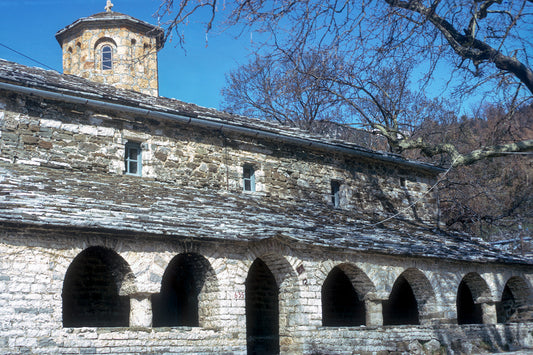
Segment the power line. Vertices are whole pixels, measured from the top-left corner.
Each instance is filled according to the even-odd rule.
[[[57,70],[43,63],[16,50],[5,45],[1,43],[0,42],[0,46],[1,46],[18,54],[34,62],[38,63],[38,64],[47,68],[54,71],[58,71]]]

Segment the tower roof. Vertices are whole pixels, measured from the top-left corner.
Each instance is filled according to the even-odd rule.
[[[55,36],[61,46],[65,38],[71,34],[84,29],[89,28],[111,27],[124,26],[134,31],[146,34],[148,36],[157,38],[157,50],[161,49],[164,45],[164,33],[163,29],[159,27],[125,14],[111,11],[104,12],[101,12],[88,17],[81,18],[57,32]]]

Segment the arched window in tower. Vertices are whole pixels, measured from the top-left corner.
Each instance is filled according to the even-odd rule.
[[[102,61],[102,70],[111,70],[113,65],[113,55],[111,46],[106,45],[102,47],[101,51]]]
[[[68,72],[71,70],[72,64],[73,49],[69,46],[66,52],[65,53],[65,57],[64,64],[66,72]]]

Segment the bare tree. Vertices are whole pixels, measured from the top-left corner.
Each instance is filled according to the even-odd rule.
[[[486,158],[506,155],[511,152],[524,152],[533,150],[533,139],[526,139],[518,142],[506,141],[500,144],[483,146],[468,152],[461,152],[454,144],[447,142],[436,143],[405,133],[398,119],[404,111],[404,101],[398,102],[392,94],[398,89],[405,94],[404,98],[412,95],[412,90],[402,89],[400,82],[392,91],[385,82],[362,76],[389,67],[393,74],[403,73],[395,69],[405,64],[424,72],[423,84],[428,84],[443,67],[448,68],[458,93],[469,96],[477,88],[483,87],[514,104],[509,113],[531,99],[533,91],[533,73],[530,68],[533,1],[529,0],[506,1],[490,0],[375,0],[365,1],[313,0],[288,0],[282,1],[248,0],[220,3],[215,0],[192,1],[183,0],[176,4],[171,0],[163,0],[158,14],[166,23],[168,37],[175,30],[182,42],[181,27],[196,15],[206,16],[206,31],[210,31],[215,24],[260,33],[264,44],[272,45],[273,50],[299,64],[310,50],[329,54],[334,63],[350,64],[342,68],[339,66],[325,75],[315,72],[307,73],[315,83],[323,83],[327,91],[359,113],[365,123],[385,136],[394,151],[418,150],[427,156],[448,155],[453,166],[468,165]],[[367,104],[374,105],[374,115],[369,115],[372,110]]]
[[[224,110],[252,117],[257,117],[276,121],[280,123],[313,131],[318,123],[322,124],[333,121],[340,122],[347,116],[346,108],[343,102],[335,95],[331,91],[332,82],[324,80],[324,71],[330,70],[328,66],[323,66],[324,62],[318,53],[308,53],[300,58],[299,63],[295,63],[287,58],[274,58],[270,56],[257,56],[248,64],[236,69],[226,75],[227,85],[222,92],[224,99]]]
[[[439,188],[441,206],[446,224],[451,228],[465,231],[484,238],[488,237],[502,239],[507,239],[517,235],[521,224],[525,230],[533,224],[533,190],[531,186],[531,174],[533,167],[533,161],[526,156],[512,155],[505,160],[497,159],[486,159],[474,165],[458,167],[447,174]],[[458,149],[470,150],[475,149],[480,145],[480,140],[494,144],[511,139],[518,140],[533,134],[531,119],[533,112],[533,106],[523,108],[516,113],[512,122],[508,122],[507,107],[488,105],[481,109],[478,116],[470,118],[463,117],[454,121],[444,122],[426,122],[417,134],[426,136],[428,140],[441,141],[454,141]]]

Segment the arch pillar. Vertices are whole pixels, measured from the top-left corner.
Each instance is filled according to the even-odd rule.
[[[488,301],[481,303],[482,314],[482,318],[483,324],[496,324],[497,322],[497,310],[496,306],[497,302],[490,300],[492,301]]]
[[[130,327],[152,327],[152,310],[151,293],[137,293],[130,295]]]
[[[366,326],[374,327],[379,326],[383,326],[383,301],[386,301],[388,298],[388,294],[381,292],[370,292],[365,295],[364,300],[366,315]]]
[[[366,314],[366,326],[383,326],[383,313],[382,300],[376,299],[364,299]]]

